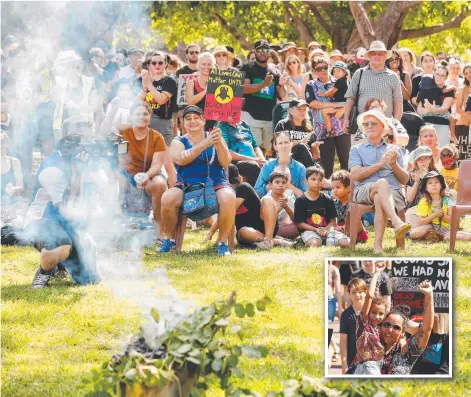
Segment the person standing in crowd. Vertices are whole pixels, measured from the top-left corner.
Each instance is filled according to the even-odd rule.
[[[407,47],[403,47],[399,49],[399,53],[401,57],[402,61],[403,71],[409,74],[411,80],[416,76],[421,74],[425,71],[421,68],[416,66],[416,57],[413,51]]]
[[[386,66],[386,61],[392,54],[387,50],[384,43],[380,41],[373,41],[370,46],[369,50],[365,53],[365,59],[369,60],[369,64],[363,69],[363,74],[359,69],[353,76],[352,81],[345,97],[347,99],[343,124],[343,129],[348,132],[350,115],[354,105],[358,107],[358,113],[363,112],[367,100],[371,98],[378,98],[385,101],[386,105],[386,116],[390,117],[394,116],[395,119],[401,120],[403,111],[403,98],[402,94],[401,83],[396,73],[390,70]],[[359,90],[358,103],[355,103],[356,94]],[[360,73],[362,77],[360,82]]]
[[[230,52],[228,51],[226,47],[222,46],[217,46],[213,51],[212,53],[215,58],[217,69],[222,70],[232,69],[232,63],[234,59],[234,55]]]
[[[288,100],[300,98],[303,99],[305,95],[302,89],[302,83],[304,75],[302,72],[302,65],[300,59],[295,55],[288,55],[285,62],[284,69],[284,78],[287,82],[285,86],[286,95],[282,100]]]
[[[277,100],[277,96],[283,98],[286,94],[284,87],[287,81],[278,72],[275,68],[268,66],[267,62],[269,57],[270,45],[267,40],[262,39],[256,42],[254,46],[255,50],[255,61],[241,67],[241,71],[245,73],[244,95],[245,101],[242,118],[250,127],[258,145],[265,151],[269,151],[273,134],[272,129],[272,112]]]
[[[323,143],[317,140],[311,123],[309,117],[307,103],[301,99],[294,99],[289,103],[288,117],[279,121],[275,128],[275,132],[288,131],[290,135],[292,144],[292,155],[293,159],[301,163],[307,168],[316,164],[320,164],[320,160],[319,145]]]
[[[177,108],[176,104],[177,94],[177,83],[175,78],[166,74],[167,58],[166,54],[160,51],[155,51],[147,58],[148,66],[148,70],[142,70],[142,90],[138,97],[141,101],[144,100],[149,103],[152,109],[152,117],[150,123],[150,127],[158,132],[164,137],[166,145],[169,146],[174,136],[173,127],[173,115]]]
[[[403,99],[403,111],[416,111],[411,105],[409,101],[411,97],[412,86],[410,74],[404,70],[402,58],[398,51],[392,50],[392,56],[386,60],[386,67],[397,74],[400,80],[401,84],[401,88]]]
[[[354,202],[375,206],[375,220],[374,224],[375,234],[374,250],[377,254],[382,252],[383,235],[387,225],[388,219],[391,219],[392,225],[395,230],[395,239],[403,237],[410,230],[411,225],[402,221],[396,213],[404,209],[406,205],[401,189],[401,184],[406,184],[409,176],[404,167],[402,152],[394,145],[387,144],[383,139],[384,128],[388,128],[387,119],[384,114],[376,110],[371,110],[361,114],[358,118],[358,123],[362,128],[367,137],[367,142],[355,146],[350,150],[349,166],[351,177],[355,181]],[[394,205],[389,201],[392,196]]]
[[[345,62],[345,56],[338,50],[336,49],[332,51],[329,56],[329,64],[330,68],[334,68],[333,67],[336,62]]]
[[[226,143],[231,154],[232,161],[241,172],[242,167],[247,175],[247,182],[254,187],[260,173],[260,168],[265,164],[266,160],[253,135],[250,128],[246,122],[241,121],[238,123],[230,123],[226,122],[220,123],[219,127],[221,130],[222,136]]]
[[[112,99],[107,106],[104,120],[101,124],[100,131],[103,135],[108,133],[114,125],[121,124],[131,124],[131,118],[130,109],[134,99],[133,85],[129,79],[120,79],[114,83],[112,87]]]
[[[466,64],[463,69],[464,79],[463,88],[458,91],[456,106],[456,112],[459,117],[455,129],[455,135],[456,135],[460,151],[460,159],[471,158],[471,153],[468,152],[468,149],[471,145],[469,134],[471,123],[471,117],[466,111],[466,104],[471,95],[471,64]]]
[[[437,62],[448,62],[448,58],[446,52],[440,51],[436,53],[435,57]]]
[[[229,247],[227,243],[230,231],[234,226],[236,200],[234,190],[230,184],[224,167],[228,167],[231,161],[231,155],[222,137],[220,129],[216,128],[209,133],[205,132],[204,127],[205,122],[202,110],[196,106],[187,106],[183,112],[184,130],[187,134],[175,138],[170,147],[170,155],[177,168],[178,182],[162,195],[162,218],[167,235],[158,252],[164,253],[169,252],[175,248],[176,228],[180,211],[183,203],[183,186],[206,183],[209,169],[209,176],[213,182],[217,201],[219,209],[218,214],[219,238],[217,249],[218,255],[223,256],[230,255]]]
[[[187,60],[187,64],[176,71],[176,76],[178,77],[182,74],[192,74],[198,71],[197,64],[198,60],[201,50],[199,45],[195,43],[192,43],[186,46],[185,53]]]
[[[168,62],[166,70],[167,74],[173,77],[177,76],[176,75],[177,70],[180,68],[180,61],[178,57],[176,55],[172,54],[168,54]]]
[[[340,108],[344,106],[344,103],[334,102],[329,102],[329,99],[319,95],[319,91],[325,93],[335,85],[330,79],[328,71],[328,63],[326,59],[322,57],[316,57],[311,60],[311,66],[313,71],[314,79],[309,82],[306,87],[306,102],[313,111],[314,121],[314,132],[318,141],[323,141],[323,144],[319,147],[322,166],[325,171],[327,180],[332,175],[334,166],[336,152],[340,162],[341,169],[346,169],[348,165],[348,157],[351,144],[351,140],[349,136],[342,127],[342,119],[337,119],[334,114],[331,118],[332,131],[328,137],[326,126],[322,114],[322,110],[330,107]]]
[[[420,61],[423,68],[423,73],[417,75],[412,78],[412,86],[411,101],[416,107],[417,105],[416,97],[420,89],[420,83],[423,75],[432,76],[435,64],[435,58],[431,52],[426,51],[421,54]]]
[[[461,76],[462,70],[462,62],[454,58],[449,61],[447,68],[448,72],[448,76],[444,84],[448,87],[454,87],[456,92],[462,88],[463,88],[464,80]]]
[[[141,77],[140,71],[144,56],[144,50],[140,48],[132,48],[127,51],[129,61],[129,65],[125,66],[126,67],[121,68],[119,75],[120,80],[122,78],[129,79],[133,81]]]
[[[456,140],[454,128],[450,130],[450,110],[455,94],[455,90],[448,90],[445,84],[448,74],[447,68],[439,64],[434,67],[434,81],[437,87],[431,90],[439,92],[436,96],[436,100],[431,102],[427,97],[430,90],[421,88],[417,95],[417,113],[422,116],[425,122],[432,124],[434,126],[438,136],[438,144],[441,146],[447,145],[451,138],[454,142]],[[421,87],[424,87],[425,76],[421,81]]]

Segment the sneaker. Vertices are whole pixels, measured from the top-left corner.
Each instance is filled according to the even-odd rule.
[[[254,246],[259,249],[262,250],[271,250],[273,247],[273,242],[266,238],[265,237],[262,241],[254,243]]]
[[[354,142],[359,142],[365,139],[366,138],[364,134],[359,130],[355,135]]]
[[[38,269],[35,275],[31,286],[33,289],[38,288],[43,288],[47,286],[49,281],[52,276],[54,271],[50,272],[50,274],[42,274],[39,269]]]
[[[293,248],[296,243],[296,242],[285,239],[282,239],[279,246],[285,248]]]
[[[176,247],[176,243],[174,240],[166,238],[162,242],[160,248],[156,250],[156,252],[161,253],[167,253],[174,249]]]
[[[368,237],[368,232],[364,227],[361,232],[358,233],[357,238],[357,242],[359,243],[363,243],[367,241]]]
[[[231,255],[228,244],[223,242],[219,242],[217,248],[217,252],[219,256],[227,256]]]

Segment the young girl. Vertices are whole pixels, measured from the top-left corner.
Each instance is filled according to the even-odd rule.
[[[429,172],[436,171],[435,163],[432,150],[427,146],[420,146],[412,152],[410,161],[412,162],[413,166],[409,176],[409,180],[406,185],[406,199],[408,203],[406,209],[406,222],[410,223],[413,227],[417,227],[417,206],[422,196],[419,188],[423,177]]]
[[[440,173],[444,178],[447,185],[450,189],[456,192],[458,190],[458,186],[459,170],[457,162],[459,159],[459,152],[457,146],[450,144],[443,147],[440,153],[440,157],[443,167]],[[454,196],[453,194],[450,195]]]
[[[453,199],[445,194],[446,184],[443,176],[435,171],[431,171],[424,176],[422,181],[420,190],[423,195],[419,202],[417,210],[417,227],[410,230],[410,238],[418,240],[427,239],[427,234],[436,232],[444,239],[449,239],[449,231],[450,227],[449,223],[451,218],[449,207],[455,203]],[[471,233],[458,231],[456,238],[459,241],[471,241]]]
[[[366,297],[360,314],[357,318],[356,335],[356,354],[352,364],[355,367],[354,374],[369,375],[381,375],[381,370],[382,360],[384,356],[384,348],[381,343],[378,325],[382,322],[387,311],[385,298],[375,295],[376,285],[382,270],[376,269],[370,283]]]

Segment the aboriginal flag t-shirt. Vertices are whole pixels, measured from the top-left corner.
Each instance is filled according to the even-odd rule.
[[[161,119],[171,119],[173,115],[177,108],[177,87],[178,87],[176,79],[171,76],[165,76],[161,79],[153,82],[153,85],[158,92],[167,92],[173,95],[165,104],[159,105],[153,97],[151,92],[149,90],[146,94],[145,100],[150,104],[153,113],[152,116],[157,117]]]
[[[252,62],[242,66],[241,71],[245,73],[245,78],[250,80],[250,84],[255,84],[263,82],[268,72],[270,72],[273,76],[273,80],[270,86],[266,87],[259,91],[252,94],[245,94],[244,97],[245,101],[244,108],[254,119],[258,120],[271,121],[273,108],[275,107],[277,98],[276,88],[279,84],[280,74],[273,66],[263,67],[255,62]]]
[[[297,198],[295,202],[294,217],[294,223],[300,223],[304,222],[314,227],[325,227],[333,219],[337,217],[335,205],[331,197],[328,196],[321,192],[319,196],[316,200],[311,200],[304,194]]]

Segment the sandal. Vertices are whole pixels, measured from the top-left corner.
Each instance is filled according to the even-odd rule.
[[[404,223],[399,229],[395,230],[395,239],[399,239],[405,236],[411,229],[411,224],[407,223]]]
[[[337,363],[339,360],[339,352],[334,352],[331,360],[333,363]]]

